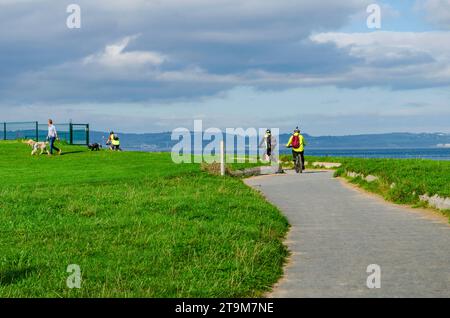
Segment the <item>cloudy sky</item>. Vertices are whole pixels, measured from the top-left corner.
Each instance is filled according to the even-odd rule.
[[[0,121],[46,120],[50,116],[58,122],[88,122],[97,130],[112,129],[129,132],[146,132],[169,131],[177,127],[191,127],[194,119],[202,119],[206,127],[276,127],[287,132],[299,124],[308,134],[331,135],[387,132],[450,132],[450,0],[400,0],[396,1],[354,0],[130,0],[0,0]],[[377,2],[381,7],[382,28],[377,30],[367,28],[367,5]],[[70,29],[66,27],[67,5],[75,3],[81,7],[81,29]]]

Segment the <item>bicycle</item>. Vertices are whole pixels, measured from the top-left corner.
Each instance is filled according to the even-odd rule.
[[[301,156],[299,155],[297,155],[294,165],[295,165],[295,169],[296,173],[303,173],[303,167],[301,159]]]
[[[296,173],[303,173],[303,166],[300,154],[297,154],[294,161],[294,166]],[[292,146],[287,147],[290,148],[292,148]]]

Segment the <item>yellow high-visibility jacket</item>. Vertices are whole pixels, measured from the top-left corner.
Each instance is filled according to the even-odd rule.
[[[307,145],[305,138],[301,134],[297,133],[294,133],[290,138],[288,143],[287,143],[286,147],[290,147],[292,143],[294,135],[299,136],[299,140],[300,144],[299,148],[294,148],[292,149],[296,152],[303,152],[304,150],[305,145]]]
[[[120,146],[120,140],[116,140],[114,139],[114,135],[110,135],[110,140],[112,145],[116,146]]]

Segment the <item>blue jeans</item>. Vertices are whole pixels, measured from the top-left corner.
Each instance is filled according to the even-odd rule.
[[[61,150],[54,145],[54,144],[56,140],[56,137],[51,137],[49,138],[50,148],[50,154],[53,154],[53,149],[58,152]]]

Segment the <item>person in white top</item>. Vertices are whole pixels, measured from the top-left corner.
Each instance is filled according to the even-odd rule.
[[[49,155],[52,155],[54,150],[58,152],[58,154],[61,154],[62,153],[61,149],[57,148],[55,145],[55,141],[58,140],[59,140],[56,128],[53,124],[53,123],[52,119],[49,119],[48,124],[48,135],[47,139],[49,140],[50,146],[49,145],[50,149]]]

